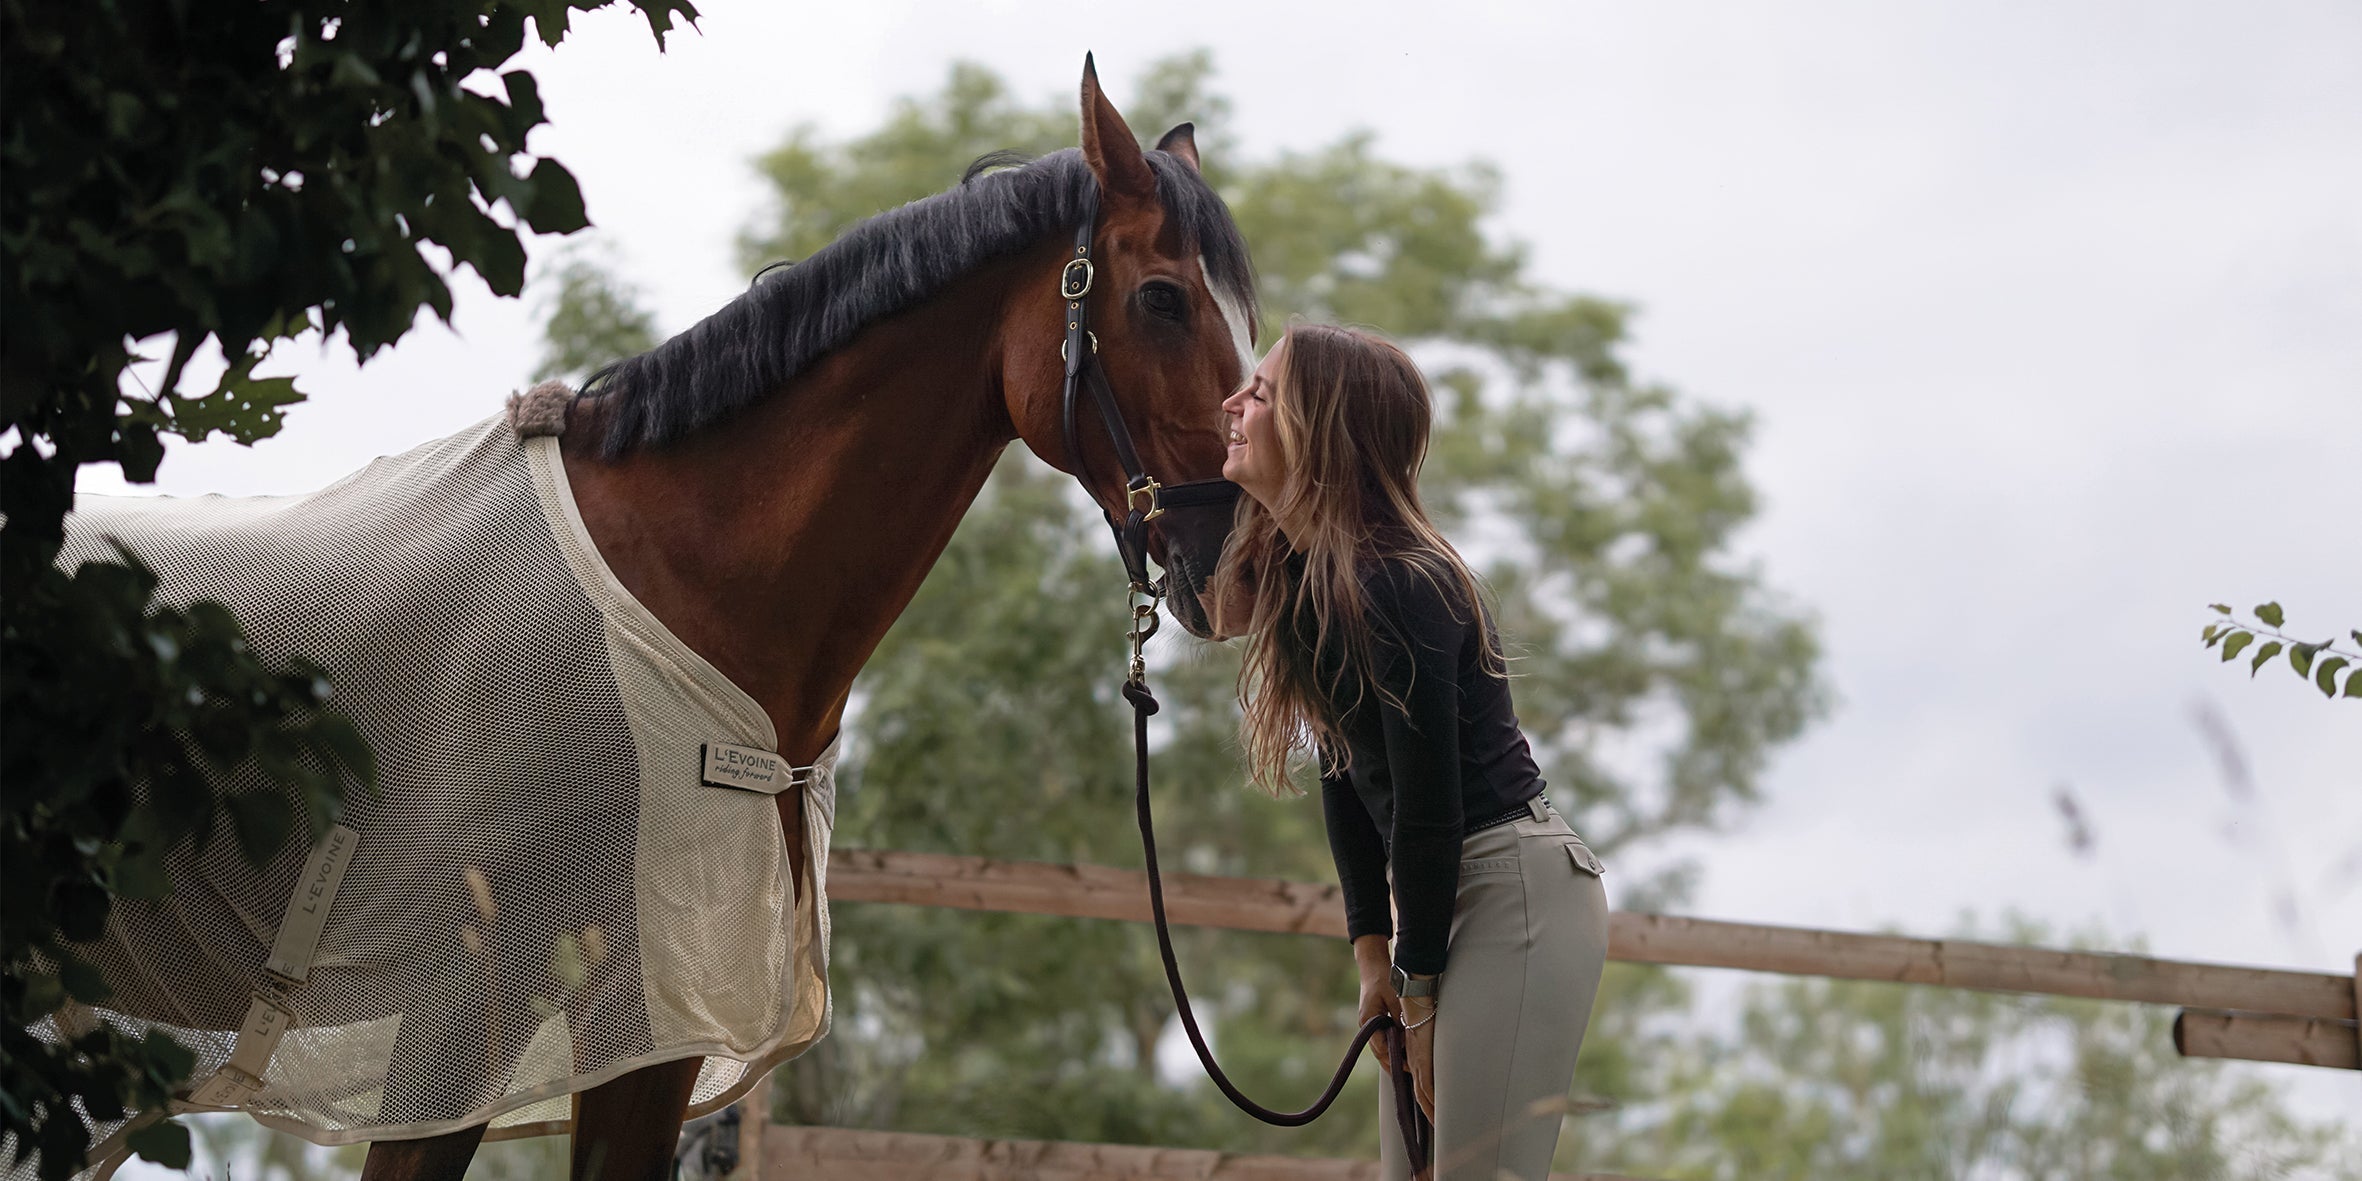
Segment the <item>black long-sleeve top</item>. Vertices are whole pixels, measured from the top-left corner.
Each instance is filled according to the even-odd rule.
[[[1394,903],[1402,923],[1393,961],[1405,971],[1431,975],[1444,970],[1458,881],[1462,841],[1470,825],[1496,819],[1541,794],[1544,784],[1513,710],[1507,682],[1484,668],[1482,641],[1491,627],[1448,579],[1441,586],[1401,558],[1366,563],[1362,579],[1372,639],[1367,676],[1338,676],[1344,661],[1333,643],[1314,665],[1339,731],[1351,748],[1350,771],[1321,777],[1325,821],[1347,911],[1349,937],[1396,934],[1389,914],[1387,869],[1393,867]]]

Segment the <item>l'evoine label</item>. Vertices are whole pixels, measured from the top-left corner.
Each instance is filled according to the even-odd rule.
[[[713,742],[702,745],[701,782],[707,785],[744,790],[770,795],[776,795],[795,784],[794,770],[786,759],[776,753],[728,743]]]

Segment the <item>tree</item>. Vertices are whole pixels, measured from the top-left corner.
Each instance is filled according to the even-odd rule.
[[[12,902],[0,923],[0,1138],[14,1162],[35,1153],[44,1178],[79,1167],[93,1120],[161,1105],[194,1065],[184,1046],[104,1025],[61,1044],[36,1033],[64,1002],[101,1003],[107,985],[73,948],[101,934],[113,899],[159,897],[166,854],[227,830],[250,859],[263,860],[293,831],[324,829],[348,785],[369,782],[368,747],[327,705],[330,681],[300,656],[263,661],[219,604],[156,602],[153,577],[134,554],[65,571],[55,565],[80,466],[113,461],[136,483],[153,479],[168,435],[198,441],[218,431],[247,444],[276,432],[285,407],[304,397],[292,379],[256,375],[273,342],[302,332],[341,333],[362,360],[404,335],[424,307],[448,319],[452,302],[441,256],[477,272],[497,294],[516,295],[525,277],[523,231],[570,232],[586,224],[576,183],[558,162],[527,153],[528,132],[545,121],[532,74],[512,69],[471,90],[523,48],[528,26],[554,46],[574,13],[605,0],[433,0],[360,8],[331,0],[288,0],[223,7],[129,0],[72,5],[0,0],[0,165],[6,176],[0,223],[0,430],[13,437],[0,466],[0,773],[8,792],[0,825],[0,888]],[[168,1122],[144,1130],[134,1144],[150,1160],[186,1162],[187,1132]],[[218,776],[252,760],[286,791],[222,797]],[[695,10],[683,0],[634,0],[658,38]],[[219,380],[185,384],[216,352]]]
[[[615,276],[611,259],[580,246],[564,250],[546,280],[551,287],[544,317],[544,354],[532,377],[534,381],[568,377],[578,386],[587,376],[605,364],[649,350],[661,341],[652,315],[640,306],[641,293]]]

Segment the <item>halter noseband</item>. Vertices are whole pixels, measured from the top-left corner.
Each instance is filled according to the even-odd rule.
[[[1125,515],[1121,521],[1103,510],[1115,538],[1133,593],[1150,599],[1146,636],[1154,631],[1154,602],[1165,595],[1165,580],[1149,578],[1147,554],[1147,524],[1172,509],[1231,508],[1241,492],[1237,484],[1218,478],[1165,486],[1145,472],[1103,367],[1095,363],[1099,344],[1089,327],[1089,296],[1097,274],[1091,251],[1096,216],[1084,219],[1076,231],[1074,253],[1060,273],[1059,293],[1066,307],[1066,336],[1061,348],[1064,365],[1062,404],[1063,442],[1073,474],[1088,487],[1087,471],[1077,437],[1078,390],[1087,384],[1125,477]],[[1135,630],[1140,616],[1135,606]]]

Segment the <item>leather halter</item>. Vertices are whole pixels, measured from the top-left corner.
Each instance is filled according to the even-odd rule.
[[[1170,510],[1231,509],[1241,492],[1237,484],[1219,478],[1164,485],[1145,472],[1103,367],[1097,363],[1097,340],[1089,325],[1089,299],[1097,271],[1091,255],[1096,216],[1084,220],[1077,228],[1073,254],[1060,273],[1060,295],[1066,307],[1066,337],[1061,349],[1064,365],[1062,404],[1063,441],[1071,471],[1088,488],[1087,470],[1077,436],[1078,389],[1087,385],[1125,477],[1125,514],[1121,521],[1104,509],[1134,594],[1160,600],[1166,589],[1164,579],[1150,579],[1147,554],[1147,525]]]

